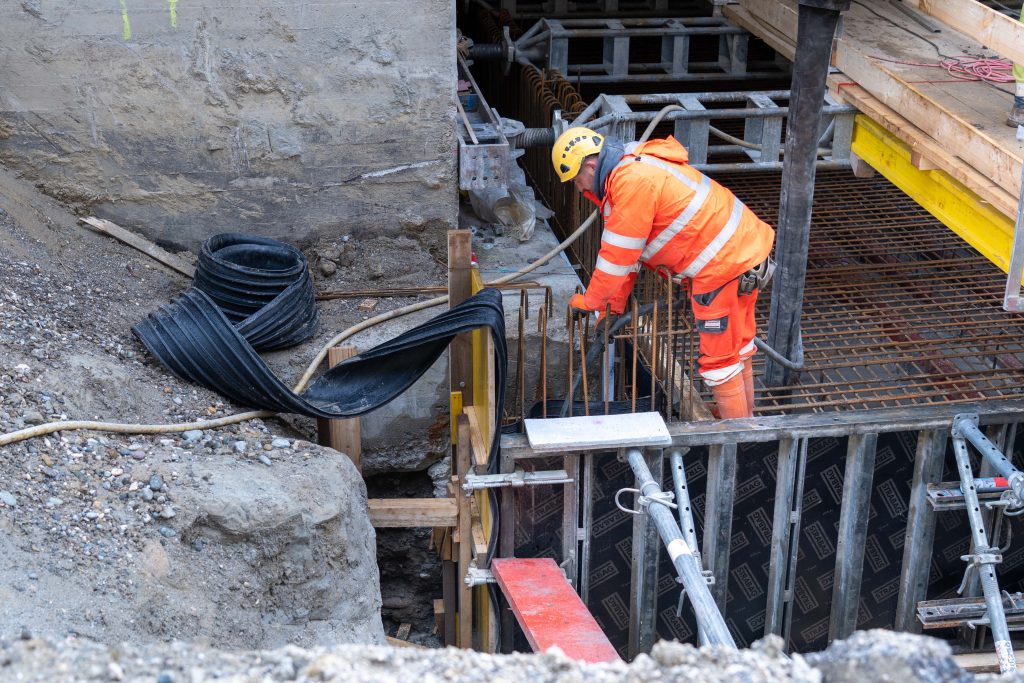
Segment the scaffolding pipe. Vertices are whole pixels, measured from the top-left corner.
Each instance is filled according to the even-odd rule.
[[[665,503],[664,494],[653,478],[640,449],[632,448],[627,450],[627,459],[636,477],[642,502],[646,500],[646,512],[651,516],[692,604],[699,626],[706,636],[708,644],[736,649],[736,644],[710,591],[692,548],[687,542],[673,514]]]
[[[1017,504],[1013,507],[1019,507],[1020,501],[1024,501],[1024,474],[1014,466],[1008,457],[990,441],[978,427],[978,416],[974,414],[960,414],[955,417],[953,423],[953,432],[956,437],[968,439],[978,451],[995,469],[1001,476],[1007,479],[1008,484],[1017,498]]]
[[[696,534],[691,505],[686,478],[683,456],[689,449],[685,448],[672,448],[669,453],[679,524],[687,543],[693,551],[694,558],[699,568],[703,571],[703,566],[700,559],[699,546]],[[708,644],[707,637],[701,624],[698,623],[698,636],[702,645]],[[682,595],[679,606],[682,607]],[[685,588],[682,594],[685,595]]]
[[[793,70],[781,192],[776,255],[778,265],[771,300],[767,343],[784,356],[790,358],[794,357],[799,336],[806,273],[820,120],[823,108],[826,78],[831,57],[833,39],[841,12],[849,8],[850,0],[800,0],[799,5],[796,57]],[[779,386],[787,384],[791,370],[769,357],[766,361],[764,380],[767,386]]]
[[[1016,663],[994,566],[1001,561],[1000,549],[990,547],[981,511],[965,441],[960,431],[955,426],[952,432],[954,450],[974,543],[974,553],[961,558],[969,562],[968,572],[975,568],[979,576],[987,608],[987,615],[1001,673],[1016,671]]]

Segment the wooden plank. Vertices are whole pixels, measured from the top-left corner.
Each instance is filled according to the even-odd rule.
[[[860,52],[856,44],[845,38],[840,40],[836,58],[836,66],[881,101],[898,112],[936,140],[941,140],[944,147],[971,164],[975,169],[992,179],[998,186],[1014,194],[1019,192],[1021,157],[1005,147],[983,127],[1003,126],[1001,121],[972,121],[945,107],[946,102],[939,102],[924,95],[919,87],[904,80],[899,73],[887,64]]]
[[[976,652],[953,655],[954,661],[964,670],[971,673],[1000,673],[1000,668],[996,653],[994,652]],[[1017,661],[1022,661],[1024,657],[1024,650],[1019,649],[1014,651],[1014,656]]]
[[[402,623],[399,627],[396,632],[395,638],[401,641],[407,641],[411,631],[411,624],[407,623]]]
[[[728,5],[723,8],[723,15],[731,21],[757,37],[785,58],[791,61],[795,60],[795,45],[788,36],[782,34],[772,26],[766,24],[748,10],[739,5]]]
[[[361,472],[361,417],[342,419],[331,419],[317,418],[318,444],[332,448],[348,456],[356,467],[357,471]],[[341,362],[358,354],[357,348],[351,345],[329,348],[326,360],[328,367],[333,367]]]
[[[1011,61],[1024,64],[1024,23],[973,0],[900,0],[903,2],[944,23]]]
[[[79,219],[99,231],[128,245],[149,256],[172,269],[190,278],[194,277],[195,267],[182,259],[170,253],[144,238],[121,227],[110,221],[93,217]]]
[[[910,148],[872,120],[858,114],[853,138],[852,151],[868,162],[916,202],[1005,272],[1009,267],[1014,227],[1013,221],[943,171],[922,172],[912,166]]]
[[[468,230],[454,230],[448,232],[448,271],[449,305],[451,309],[472,296],[471,237]],[[462,392],[463,406],[473,405],[473,377],[471,333],[464,333],[456,336],[449,347],[449,367],[451,392]]]
[[[555,562],[549,558],[539,559],[503,558],[492,561],[492,569],[498,583],[534,652],[544,652],[552,647],[557,647],[569,658],[590,663],[621,661],[619,655],[586,607],[572,588]]]
[[[457,522],[457,508],[454,498],[416,498],[376,499],[372,498],[367,501],[371,522],[375,528],[441,527],[454,526]]]
[[[616,448],[662,446],[670,445],[671,441],[665,422],[658,412],[615,415],[600,415],[524,420],[527,437],[534,452],[562,452],[607,447]]]
[[[480,427],[477,412],[473,406],[464,408],[464,413],[469,421],[470,425],[470,442],[473,470],[478,474],[482,474],[486,472],[489,452],[488,446],[485,442]]]
[[[386,636],[387,643],[393,647],[417,649],[427,649],[420,645],[413,643],[401,638]],[[407,624],[403,624],[403,626],[410,626]]]
[[[937,142],[932,137],[858,85],[851,85],[843,73],[829,77],[829,87],[835,98],[857,107],[860,111],[908,145],[913,152],[932,162],[939,168],[1001,213],[1012,217],[1016,215],[1017,199]]]
[[[459,488],[470,468],[470,430],[468,418],[464,413],[456,416],[457,440],[455,467],[460,483],[455,500],[458,506],[458,577],[459,581],[458,594],[458,645],[462,648],[471,648],[473,644],[473,610],[472,601],[473,589],[465,583],[472,559],[473,548],[472,543],[472,523],[470,498],[464,496]]]

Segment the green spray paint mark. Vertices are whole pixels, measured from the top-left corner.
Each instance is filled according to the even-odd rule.
[[[177,22],[176,5],[179,0],[168,0],[171,26],[173,28],[177,28]]]
[[[126,41],[130,40],[132,35],[128,14],[126,0],[120,0],[120,5],[123,28],[122,29],[122,38]]]

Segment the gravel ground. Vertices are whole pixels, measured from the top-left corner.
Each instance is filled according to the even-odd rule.
[[[362,550],[373,569],[373,580],[364,583],[366,602],[352,624],[363,633],[345,635],[337,613],[306,606],[276,608],[275,600],[302,581],[267,571],[290,571],[288,549],[268,548],[263,539],[244,539],[259,557],[219,559],[203,521],[195,519],[212,485],[227,481],[241,491],[263,471],[288,473],[289,481],[345,501],[365,498],[365,489],[340,473],[330,482],[359,494],[338,496],[316,476],[338,456],[309,442],[315,433],[315,421],[290,415],[286,420],[252,421],[208,431],[149,435],[65,431],[0,448],[0,612],[0,638],[27,635],[50,638],[81,636],[109,642],[199,638],[220,647],[272,647],[284,643],[379,642],[381,636],[373,532],[341,528],[328,521],[309,533],[315,562],[300,562],[298,570],[347,571],[345,558],[319,554],[315,539],[343,532],[370,539],[370,547]],[[189,281],[128,247],[84,228],[61,206],[0,168],[0,434],[55,420],[76,419],[150,423],[191,422],[241,411],[213,393],[167,374],[130,332],[131,325],[187,287]],[[322,342],[368,315],[358,309],[358,298],[320,302],[323,324],[319,336],[302,346],[264,357],[285,381],[296,379]],[[431,283],[441,272],[430,249],[418,251],[412,238],[400,238],[399,249],[386,250],[366,278],[381,287]],[[358,286],[379,238],[344,240],[346,257],[330,277],[316,269],[317,285],[323,288]],[[337,245],[309,245],[308,253],[316,265]],[[324,599],[319,586],[309,585],[308,599]],[[366,616],[377,618],[378,627],[366,627]],[[381,309],[403,303],[384,299]],[[295,492],[298,501],[318,496]]]
[[[0,678],[22,681],[155,681],[159,683],[200,683],[213,680],[241,683],[275,681],[358,683],[440,682],[455,681],[498,683],[644,683],[648,682],[755,683],[967,683],[971,681],[1021,681],[1022,677],[974,676],[957,668],[945,643],[924,637],[876,630],[856,633],[847,643],[835,643],[825,653],[804,657],[783,655],[780,638],[769,637],[740,652],[711,648],[698,648],[671,642],[657,642],[649,656],[642,655],[632,662],[588,665],[573,661],[554,649],[544,654],[489,655],[454,649],[439,650],[352,646],[306,649],[291,646],[269,651],[224,652],[181,642],[141,649],[131,646],[110,647],[74,639],[55,642],[28,640],[0,642]]]

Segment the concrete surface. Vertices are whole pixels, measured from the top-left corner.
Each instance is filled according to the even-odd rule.
[[[314,2],[269,0],[223,3],[212,0],[114,0],[84,4],[73,0],[25,0],[0,3],[0,161],[81,213],[95,213],[173,247],[196,248],[205,236],[229,229],[289,239],[300,244],[344,229],[355,234],[451,228],[457,213],[454,119],[454,4],[449,0]]]

